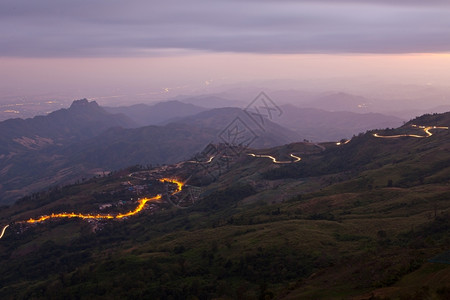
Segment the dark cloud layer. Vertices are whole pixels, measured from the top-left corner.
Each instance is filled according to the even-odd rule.
[[[37,1],[19,0],[0,0],[0,56],[35,57],[135,56],[144,55],[155,55],[168,49],[262,53],[397,53],[420,52],[450,52],[450,6],[447,0],[422,1],[354,0],[277,1],[253,0],[220,0],[160,1],[138,0],[134,1],[112,0],[41,0]]]

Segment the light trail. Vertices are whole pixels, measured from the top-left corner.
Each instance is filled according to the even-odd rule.
[[[421,138],[425,138],[429,136],[414,135],[412,134],[404,134],[398,135],[384,136],[378,134],[378,133],[376,133],[372,135],[378,138],[393,139],[403,137],[408,137]]]
[[[393,138],[408,137],[421,138],[425,138],[429,137],[433,135],[430,131],[430,130],[437,129],[443,129],[448,130],[448,127],[428,126],[424,126],[412,125],[412,127],[422,129],[425,133],[426,134],[425,136],[421,135],[409,134],[393,135],[387,136],[379,135],[378,133],[374,133],[373,136],[379,138],[387,138],[385,139]]]
[[[159,180],[162,182],[167,182],[172,183],[177,185],[177,189],[173,192],[170,194],[173,195],[180,192],[181,191],[184,184],[183,182],[176,180],[178,179],[168,178],[163,178]]]
[[[7,225],[3,227],[0,237],[0,239],[3,237],[6,230],[9,226],[10,225]]]
[[[192,160],[186,162],[191,163],[206,164],[211,163],[215,156],[212,156],[209,158],[210,159],[204,162]]]
[[[296,163],[297,162],[301,160],[301,157],[299,157],[293,154],[290,154],[291,157],[295,159],[296,160],[290,161],[276,161],[278,160],[274,157],[269,155],[259,155],[252,153],[250,153],[247,155],[259,158],[267,158],[271,159],[273,163],[280,164]]]
[[[344,141],[346,142],[337,142],[336,145],[338,146],[347,144],[351,141],[349,140]]]
[[[161,195],[158,194],[158,195],[151,198],[147,198],[141,199],[140,198],[138,207],[134,210],[127,213],[121,214],[116,215],[115,217],[116,219],[120,219],[126,217],[132,216],[140,212],[144,207],[147,202],[151,201],[155,201],[161,199]]]
[[[52,218],[71,218],[92,219],[113,219],[114,217],[115,216],[107,215],[99,215],[101,214],[93,215],[89,214],[85,215],[80,213],[75,213],[71,212],[73,213],[59,213],[57,214],[53,213],[50,215],[44,215],[37,219],[30,218],[30,219],[24,222],[29,223],[39,223]]]
[[[36,219],[30,218],[29,220],[18,222],[19,223],[30,223],[28,224],[38,223],[54,218],[69,218],[92,219],[120,219],[138,214],[139,212],[143,210],[145,206],[148,202],[160,200],[162,197],[161,193],[155,196],[150,198],[144,198],[138,200],[139,204],[135,209],[126,213],[121,213],[114,216],[109,214],[108,215],[94,214],[68,213],[53,213],[50,215],[44,215]],[[165,182],[174,184],[178,185],[175,191],[170,194],[173,195],[178,193],[183,189],[184,183],[176,179],[168,178],[163,178],[158,180],[163,183]],[[3,230],[3,233],[6,228],[6,226]]]

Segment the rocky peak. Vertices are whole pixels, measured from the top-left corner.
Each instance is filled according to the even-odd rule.
[[[99,107],[99,106],[96,101],[92,101],[90,102],[85,98],[83,99],[77,100],[73,101],[73,102],[70,107],[71,110],[76,109],[98,109]]]

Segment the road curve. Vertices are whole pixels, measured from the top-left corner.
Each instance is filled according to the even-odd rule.
[[[0,235],[0,239],[3,237],[6,230],[9,226],[10,225],[5,225],[7,226],[4,226]]]
[[[443,129],[448,130],[448,127],[428,126],[424,126],[412,125],[413,129],[414,128],[422,129],[426,135],[405,134],[397,135],[384,136],[377,133],[374,133],[373,136],[378,138],[393,139],[403,137],[425,138],[429,137],[433,135],[430,131],[430,130],[437,129]]]
[[[300,161],[301,159],[302,158],[291,153],[290,156],[296,160],[290,161],[278,161],[275,157],[268,155],[260,155],[252,153],[249,153],[248,155],[253,157],[262,158],[267,158],[271,159],[273,163],[278,164],[282,164],[295,163]]]
[[[198,161],[192,160],[186,162],[190,163],[205,164],[211,163],[215,156],[211,156],[208,160],[203,162],[202,161]]]
[[[114,216],[110,215],[91,214],[71,213],[53,213],[49,215],[44,215],[36,219],[30,218],[29,220],[16,222],[19,223],[28,223],[30,224],[35,223],[39,223],[52,218],[70,218],[93,219],[120,219],[131,216],[135,215],[141,211],[142,211],[146,204],[151,201],[155,201],[161,199],[162,195],[159,194],[150,198],[145,198],[138,200],[139,204],[135,209],[126,213],[121,213]],[[176,184],[177,188],[171,195],[178,193],[183,189],[184,183],[175,179],[171,178],[163,178],[158,180],[161,182],[166,182]]]

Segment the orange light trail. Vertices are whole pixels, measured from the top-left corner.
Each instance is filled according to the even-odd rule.
[[[150,198],[144,198],[138,200],[139,204],[135,209],[126,213],[121,213],[114,216],[110,215],[92,214],[70,213],[61,213],[41,216],[40,218],[36,219],[30,218],[29,220],[20,222],[18,223],[39,223],[52,218],[70,218],[93,219],[120,219],[131,216],[135,215],[144,209],[146,204],[151,201],[156,201],[161,199],[162,195],[159,194],[155,196]],[[169,178],[163,178],[158,181],[165,182],[176,184],[177,188],[171,195],[178,193],[183,189],[184,183],[175,179]],[[6,226],[3,230],[3,233],[6,228]]]
[[[147,202],[161,199],[161,195],[157,195],[157,196],[151,198],[147,198],[141,199],[140,198],[138,207],[134,210],[127,213],[121,214],[116,215],[115,218],[120,219],[122,218],[131,216],[136,214],[140,212],[144,207]]]
[[[50,215],[41,216],[41,217],[37,219],[33,219],[31,218],[25,222],[30,223],[37,223],[42,222],[51,218],[71,218],[92,219],[113,219],[114,217],[115,216],[107,215],[99,215],[101,214],[93,215],[90,214],[84,215],[80,213],[75,213],[71,212],[73,213],[61,213],[55,214],[53,213]]]
[[[184,183],[175,179],[169,178],[163,178],[159,180],[162,182],[167,182],[172,183],[177,185],[177,190],[170,195],[173,195],[181,191],[183,186],[184,186]]]

